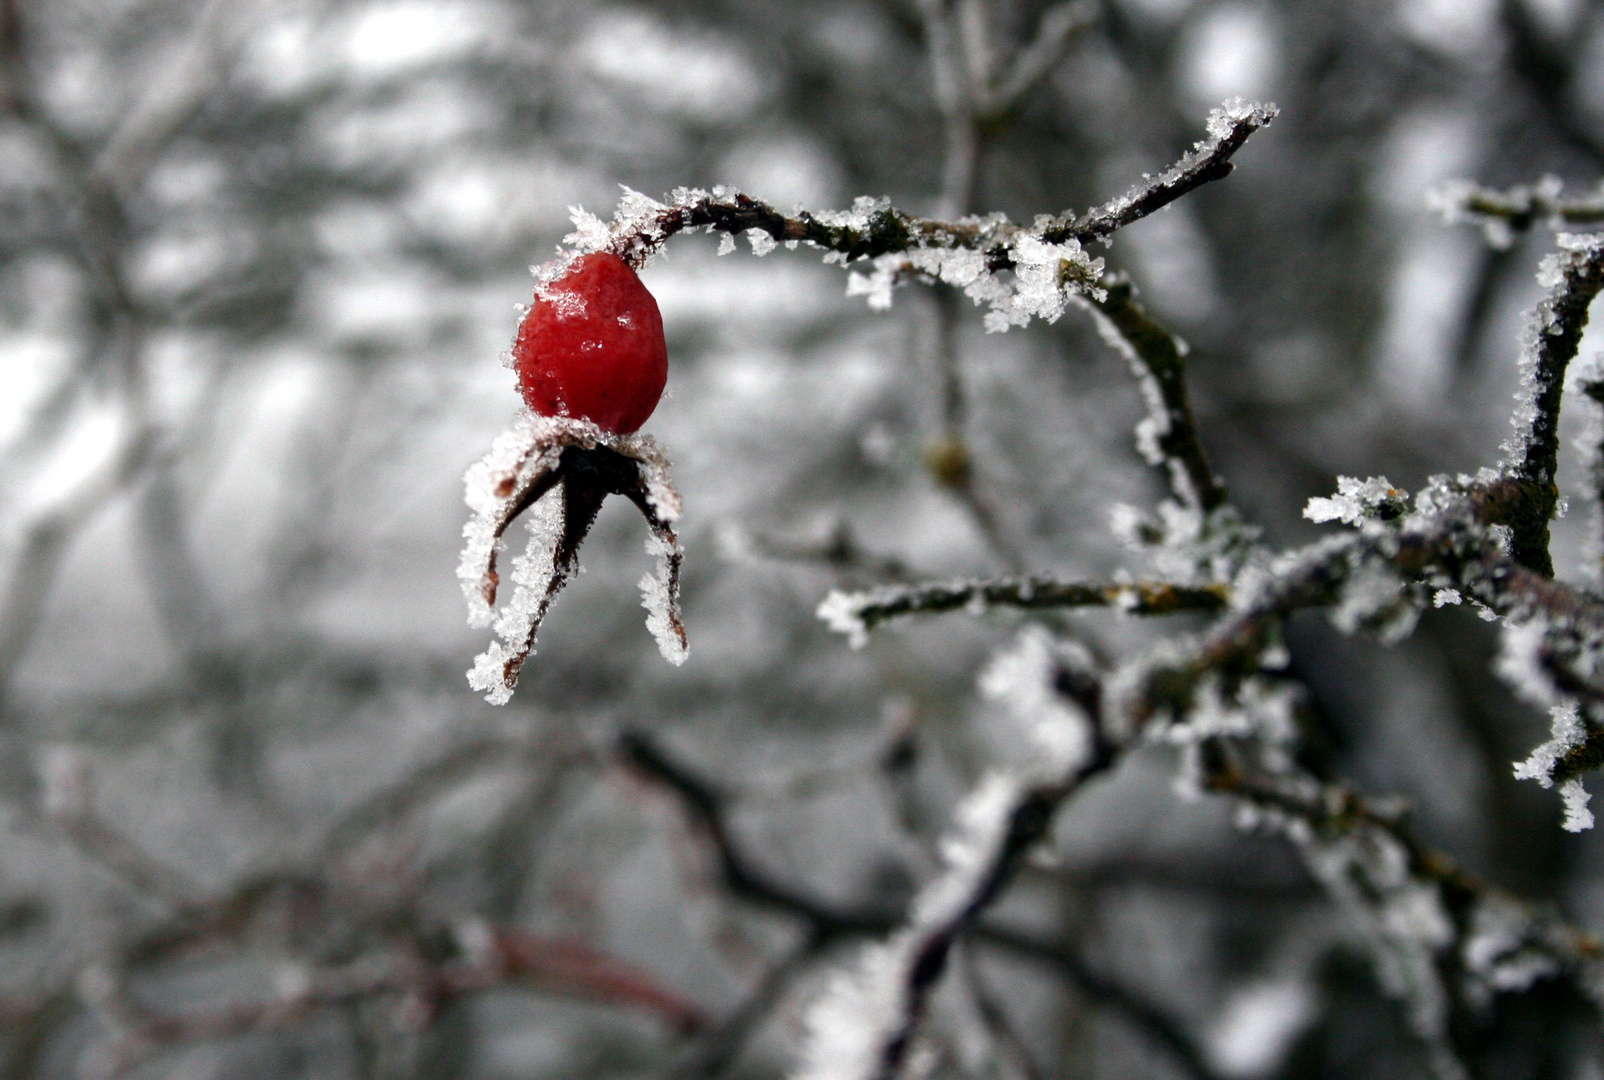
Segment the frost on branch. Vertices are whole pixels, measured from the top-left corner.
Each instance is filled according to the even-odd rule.
[[[1066,582],[1043,575],[982,580],[937,581],[885,586],[853,592],[832,589],[815,613],[833,631],[846,635],[853,649],[864,647],[871,629],[892,619],[912,613],[935,613],[961,609],[978,616],[993,606],[1029,609],[1080,607],[1110,607],[1130,615],[1161,615],[1189,611],[1214,611],[1225,607],[1228,590],[1220,585],[1188,586],[1159,581],[1117,581],[1109,583]]]
[[[1448,224],[1467,223],[1481,226],[1490,246],[1499,250],[1509,249],[1517,235],[1538,224],[1557,229],[1569,225],[1594,225],[1604,222],[1604,185],[1590,194],[1569,198],[1563,197],[1563,182],[1550,174],[1531,185],[1520,185],[1501,191],[1489,190],[1467,180],[1450,181],[1429,194],[1428,203]]]
[[[682,664],[688,647],[677,604],[682,553],[672,525],[679,517],[680,501],[665,458],[649,435],[614,435],[585,420],[524,414],[466,474],[466,501],[474,515],[464,527],[465,546],[457,573],[468,601],[470,626],[492,626],[497,637],[468,672],[468,683],[494,705],[509,702],[521,668],[533,651],[539,628],[554,598],[578,569],[578,551],[608,494],[624,494],[639,508],[651,529],[646,550],[658,558],[658,572],[642,581],[648,625],[666,659]],[[513,595],[499,612],[494,611],[500,585],[497,563],[502,537],[512,521],[528,511],[530,539],[526,551],[513,562]]]
[[[1529,316],[1522,336],[1519,366],[1521,393],[1511,420],[1516,434],[1503,445],[1513,471],[1536,480],[1551,482],[1554,476],[1559,403],[1567,365],[1575,356],[1588,316],[1588,307],[1604,283],[1604,234],[1577,235],[1562,233],[1556,238],[1560,250],[1542,258],[1536,280],[1547,293]]]
[[[952,946],[1005,885],[1027,850],[1045,835],[1055,807],[1085,779],[1109,765],[1112,759],[1097,725],[1096,709],[1100,694],[1089,654],[1075,643],[1055,640],[1043,629],[1031,628],[997,658],[982,679],[982,691],[1003,702],[1024,733],[1028,759],[1017,769],[989,771],[956,808],[952,825],[938,846],[942,868],[914,899],[907,924],[884,942],[865,947],[844,971],[837,973],[808,1011],[798,1080],[872,1080],[895,1075],[911,1050],[929,996],[943,972]]]
[[[1526,760],[1514,765],[1515,778],[1535,780],[1542,788],[1552,788],[1557,780],[1561,781],[1559,790],[1565,807],[1563,826],[1567,831],[1578,832],[1593,828],[1594,815],[1586,808],[1590,798],[1571,767],[1574,756],[1588,746],[1590,733],[1574,704],[1566,703],[1551,706],[1551,738],[1535,748]]]
[[[1234,153],[1278,113],[1275,106],[1236,99],[1211,112],[1206,123],[1207,135],[1185,156],[1158,175],[1147,177],[1125,194],[1084,214],[1038,215],[1028,227],[997,214],[946,221],[916,217],[894,208],[888,200],[860,196],[847,211],[799,211],[789,218],[767,204],[731,188],[676,189],[664,203],[626,188],[611,222],[576,207],[570,211],[575,227],[552,260],[534,271],[539,295],[567,272],[576,258],[596,252],[610,251],[638,269],[649,263],[673,233],[700,230],[722,233],[719,255],[733,251],[733,237],[744,234],[758,257],[782,243],[791,248],[803,243],[825,251],[825,262],[855,267],[848,280],[848,295],[866,295],[871,309],[889,308],[894,286],[915,278],[957,287],[986,312],[984,323],[988,332],[1000,332],[1038,318],[1051,322],[1060,317],[1073,297],[1106,298],[1100,283],[1104,263],[1085,249],[1200,186],[1229,174]]]
[[[1363,480],[1340,475],[1337,480],[1338,494],[1330,498],[1311,497],[1302,515],[1308,520],[1319,523],[1334,521],[1349,525],[1358,525],[1362,520],[1372,517],[1386,519],[1397,518],[1407,507],[1407,494],[1397,489],[1384,477],[1374,477]]]
[[[979,685],[983,694],[1002,703],[1022,736],[1020,742],[1031,772],[1041,780],[1082,769],[1092,758],[1097,734],[1090,712],[1098,705],[1090,690],[1095,686],[1093,660],[1089,652],[1077,642],[1058,639],[1040,626],[1028,626],[1021,632],[1011,648],[1000,651],[980,677]]]

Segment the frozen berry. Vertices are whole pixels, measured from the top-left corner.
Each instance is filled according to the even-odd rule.
[[[604,252],[583,256],[561,277],[537,292],[534,304],[521,323],[513,351],[522,397],[534,413],[588,419],[607,431],[621,434],[636,431],[652,414],[666,383],[667,353],[661,318],[656,302],[632,268],[618,256]]]

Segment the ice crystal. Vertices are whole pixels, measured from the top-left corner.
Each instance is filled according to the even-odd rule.
[[[567,275],[574,262],[582,256],[608,250],[638,269],[649,264],[658,252],[665,237],[663,222],[669,207],[627,187],[622,187],[623,194],[610,223],[579,207],[571,207],[569,211],[574,230],[565,236],[553,259],[531,270],[536,279],[536,295],[546,299],[553,284]]]
[[[1548,706],[1563,702],[1543,661],[1543,648],[1549,629],[1548,620],[1538,617],[1517,625],[1507,625],[1501,637],[1499,656],[1495,664],[1496,673],[1512,686],[1518,696],[1534,704]]]
[[[1594,815],[1586,808],[1592,797],[1585,791],[1580,779],[1570,779],[1560,786],[1559,792],[1566,812],[1561,826],[1568,832],[1581,832],[1593,828],[1595,823]]]
[[[1589,734],[1573,703],[1562,703],[1551,707],[1551,738],[1534,749],[1528,758],[1514,766],[1514,776],[1518,779],[1534,779],[1542,788],[1552,788],[1555,768],[1568,753],[1586,744]]]
[[[1317,523],[1336,521],[1349,525],[1357,525],[1364,519],[1385,510],[1396,512],[1401,510],[1405,497],[1404,493],[1397,489],[1383,476],[1361,480],[1341,475],[1337,480],[1338,494],[1332,498],[1316,497],[1309,500],[1303,512],[1304,518]]]
[[[751,247],[753,254],[759,257],[765,256],[775,248],[776,242],[769,233],[761,229],[754,228],[746,231],[745,235]]]

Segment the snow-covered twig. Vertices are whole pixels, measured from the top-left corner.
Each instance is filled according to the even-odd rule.
[[[1150,581],[1111,583],[1066,582],[1045,575],[984,580],[960,580],[884,586],[860,592],[832,591],[819,606],[817,615],[834,630],[848,635],[856,646],[862,644],[869,630],[891,619],[911,613],[937,613],[962,609],[976,614],[991,606],[1031,609],[1075,607],[1110,607],[1132,615],[1163,615],[1189,611],[1215,612],[1227,606],[1229,591],[1225,586],[1186,586]]]
[[[1206,515],[1226,504],[1226,487],[1207,462],[1190,403],[1185,377],[1184,345],[1151,317],[1135,299],[1135,288],[1127,279],[1120,277],[1103,280],[1103,298],[1092,297],[1082,302],[1093,311],[1105,339],[1126,357],[1143,389],[1149,415],[1138,428],[1138,447],[1150,464],[1165,466],[1173,493],[1185,507]]]
[[[918,892],[904,925],[884,941],[865,947],[850,967],[840,972],[810,1008],[799,1076],[805,1080],[889,1080],[898,1075],[911,1050],[930,997],[946,967],[952,949],[1008,885],[1028,852],[1046,835],[1058,807],[1092,777],[1109,769],[1117,758],[1113,746],[1104,738],[1098,719],[1099,686],[1088,655],[1077,646],[1054,642],[1040,631],[1026,631],[1014,648],[1001,655],[982,681],[984,690],[1007,703],[1030,746],[1028,763],[1014,769],[990,771],[955,809],[952,826],[941,844],[942,870]]]
[[[1521,370],[1522,395],[1512,420],[1517,432],[1504,448],[1510,456],[1507,469],[1523,484],[1526,504],[1507,523],[1512,530],[1512,554],[1518,562],[1551,577],[1554,571],[1548,549],[1549,525],[1559,498],[1555,480],[1559,447],[1559,416],[1567,365],[1576,355],[1592,301],[1604,285],[1604,235],[1559,235],[1560,250],[1544,258],[1537,279],[1549,291],[1530,316],[1522,343]]]
[[[1430,196],[1431,205],[1450,223],[1469,223],[1481,226],[1494,248],[1505,249],[1512,244],[1515,236],[1540,223],[1555,229],[1571,226],[1593,226],[1604,222],[1604,188],[1583,196],[1563,197],[1563,182],[1549,175],[1535,184],[1515,186],[1502,191],[1490,189],[1465,180],[1453,181],[1438,188]]]
[[[891,933],[904,924],[902,913],[879,908],[837,905],[809,896],[778,881],[751,861],[731,834],[727,821],[730,811],[724,795],[710,783],[670,758],[647,735],[628,732],[620,742],[620,752],[629,764],[673,792],[702,829],[713,846],[724,888],[737,899],[803,920],[817,948],[847,937],[878,936]],[[1182,1069],[1199,1080],[1209,1080],[1214,1075],[1196,1044],[1154,1004],[1115,981],[1095,972],[1073,951],[971,916],[963,931],[981,943],[1051,968],[1088,999],[1116,1011],[1172,1053]],[[991,877],[992,888],[1000,889],[1021,863],[1015,858],[1001,878]]]
[[[1041,215],[1029,226],[1015,224],[1000,214],[946,221],[909,215],[884,200],[861,197],[849,211],[783,214],[770,205],[734,190],[677,189],[668,204],[628,191],[610,223],[582,211],[574,212],[576,227],[555,258],[540,270],[541,281],[557,280],[580,255],[607,250],[639,267],[649,262],[673,234],[697,229],[749,237],[755,253],[764,254],[778,244],[805,244],[827,251],[827,260],[847,264],[873,260],[873,274],[853,277],[848,292],[867,295],[872,307],[887,307],[896,281],[915,275],[960,287],[977,304],[989,307],[987,330],[1000,331],[1038,317],[1052,321],[1061,315],[1068,295],[1078,292],[1098,297],[1102,264],[1085,253],[1084,246],[1154,213],[1195,188],[1228,175],[1234,153],[1277,114],[1274,106],[1234,100],[1213,111],[1207,121],[1207,136],[1170,168],[1141,182],[1124,195],[1083,214]],[[1014,273],[1012,285],[995,278],[1004,270]]]

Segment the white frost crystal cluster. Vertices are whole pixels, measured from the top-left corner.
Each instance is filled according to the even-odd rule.
[[[1379,981],[1388,994],[1406,1003],[1411,1027],[1430,1046],[1445,1045],[1450,1001],[1438,973],[1437,956],[1455,942],[1455,932],[1436,882],[1421,880],[1411,872],[1409,853],[1398,841],[1378,828],[1362,826],[1346,835],[1329,839],[1298,823],[1288,831],[1314,875],[1351,915],[1356,928],[1369,942]]]
[[[464,477],[465,501],[473,514],[463,529],[464,545],[457,572],[469,609],[469,626],[488,627],[493,619],[493,586],[487,589],[487,578],[501,533],[506,526],[505,516],[516,501],[516,493],[526,489],[531,481],[555,467],[561,447],[537,449],[548,426],[547,419],[526,412],[494,440],[488,453],[468,469]]]
[[[1526,760],[1514,765],[1515,778],[1535,780],[1543,788],[1553,788],[1555,771],[1566,755],[1587,743],[1589,733],[1574,704],[1562,703],[1551,707],[1551,738],[1535,748]],[[1564,829],[1577,833],[1592,828],[1595,823],[1594,816],[1587,808],[1591,798],[1578,779],[1572,778],[1561,783],[1559,790],[1565,808]]]
[[[1335,497],[1311,497],[1302,514],[1306,519],[1319,523],[1336,521],[1349,525],[1356,525],[1385,507],[1401,508],[1405,494],[1396,488],[1384,477],[1374,477],[1361,480],[1353,477],[1339,476],[1337,480],[1338,492]]]
[[[529,268],[536,279],[536,296],[544,296],[549,287],[568,273],[574,261],[586,255],[608,250],[618,255],[638,269],[648,265],[659,251],[666,236],[665,217],[671,207],[626,187],[622,187],[623,194],[611,221],[607,222],[579,207],[570,207],[569,212],[575,230],[565,236],[554,258],[542,265]]]
[[[877,256],[869,273],[853,272],[848,280],[847,295],[865,296],[872,310],[889,309],[895,284],[915,273],[959,288],[977,305],[988,309],[983,321],[987,333],[1005,332],[1012,326],[1025,326],[1035,317],[1054,323],[1064,312],[1072,294],[1103,295],[1096,283],[1105,268],[1102,258],[1092,258],[1074,238],[1051,244],[1031,231],[1007,229],[998,217],[964,219],[957,224],[975,228],[981,240],[974,246],[928,246]],[[1006,281],[988,267],[988,256],[999,257],[1006,255],[1012,261],[1012,282]],[[1053,219],[1039,218],[1035,230],[1043,232]]]

